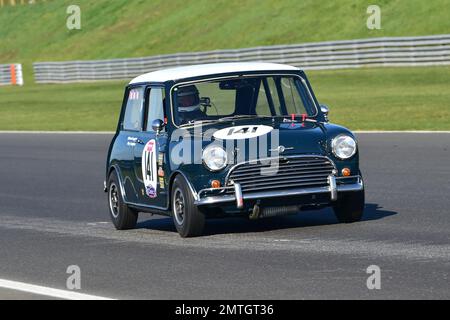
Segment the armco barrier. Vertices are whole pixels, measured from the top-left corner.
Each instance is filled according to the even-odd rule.
[[[22,65],[20,64],[0,64],[0,85],[23,85],[23,80]]]
[[[246,61],[259,61],[283,63],[292,65],[306,69],[328,69],[390,66],[415,66],[446,65],[450,64],[450,34],[446,35],[440,35],[416,37],[392,37],[312,43],[259,47],[244,49],[220,50],[201,52],[173,54],[139,58],[86,61],[40,62],[34,63],[35,82],[40,83],[61,83],[121,79],[129,79],[143,73],[169,67],[206,63]]]

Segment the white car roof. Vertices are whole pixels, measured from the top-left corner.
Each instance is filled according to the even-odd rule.
[[[292,66],[272,63],[248,62],[239,62],[237,63],[225,63],[203,64],[172,68],[160,70],[144,74],[133,79],[129,84],[149,82],[162,82],[187,78],[204,76],[227,73],[259,71],[299,71],[300,69]]]

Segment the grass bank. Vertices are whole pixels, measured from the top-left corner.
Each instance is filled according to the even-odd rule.
[[[389,68],[319,71],[307,72],[320,102],[330,106],[330,117],[333,122],[344,125],[354,130],[450,130],[450,67],[419,67],[415,68]],[[22,88],[14,87],[0,87],[0,130],[40,130],[109,131],[115,128],[126,82],[105,82],[59,85],[29,85]]]

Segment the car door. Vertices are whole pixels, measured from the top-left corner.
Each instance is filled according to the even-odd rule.
[[[143,130],[139,133],[137,142],[134,148],[134,168],[137,185],[140,191],[139,194],[140,203],[146,206],[161,208],[165,208],[167,199],[166,194],[165,153],[165,148],[167,139],[167,135],[164,128],[159,134],[152,129],[152,122],[157,119],[164,121],[165,117],[164,108],[164,87],[151,86],[146,88],[145,95],[145,117]]]
[[[139,134],[142,130],[144,117],[144,98],[145,86],[132,86],[127,89],[126,101],[121,123],[120,124],[120,130],[115,143],[120,146],[116,151],[123,185],[125,192],[127,202],[136,203],[139,199],[138,195],[139,193],[136,184],[136,179],[134,171],[134,148],[137,142]]]

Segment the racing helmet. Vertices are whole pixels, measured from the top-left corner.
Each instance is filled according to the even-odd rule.
[[[179,88],[177,92],[177,104],[178,112],[191,112],[195,111],[200,110],[200,103],[199,92],[195,85],[192,85]]]

